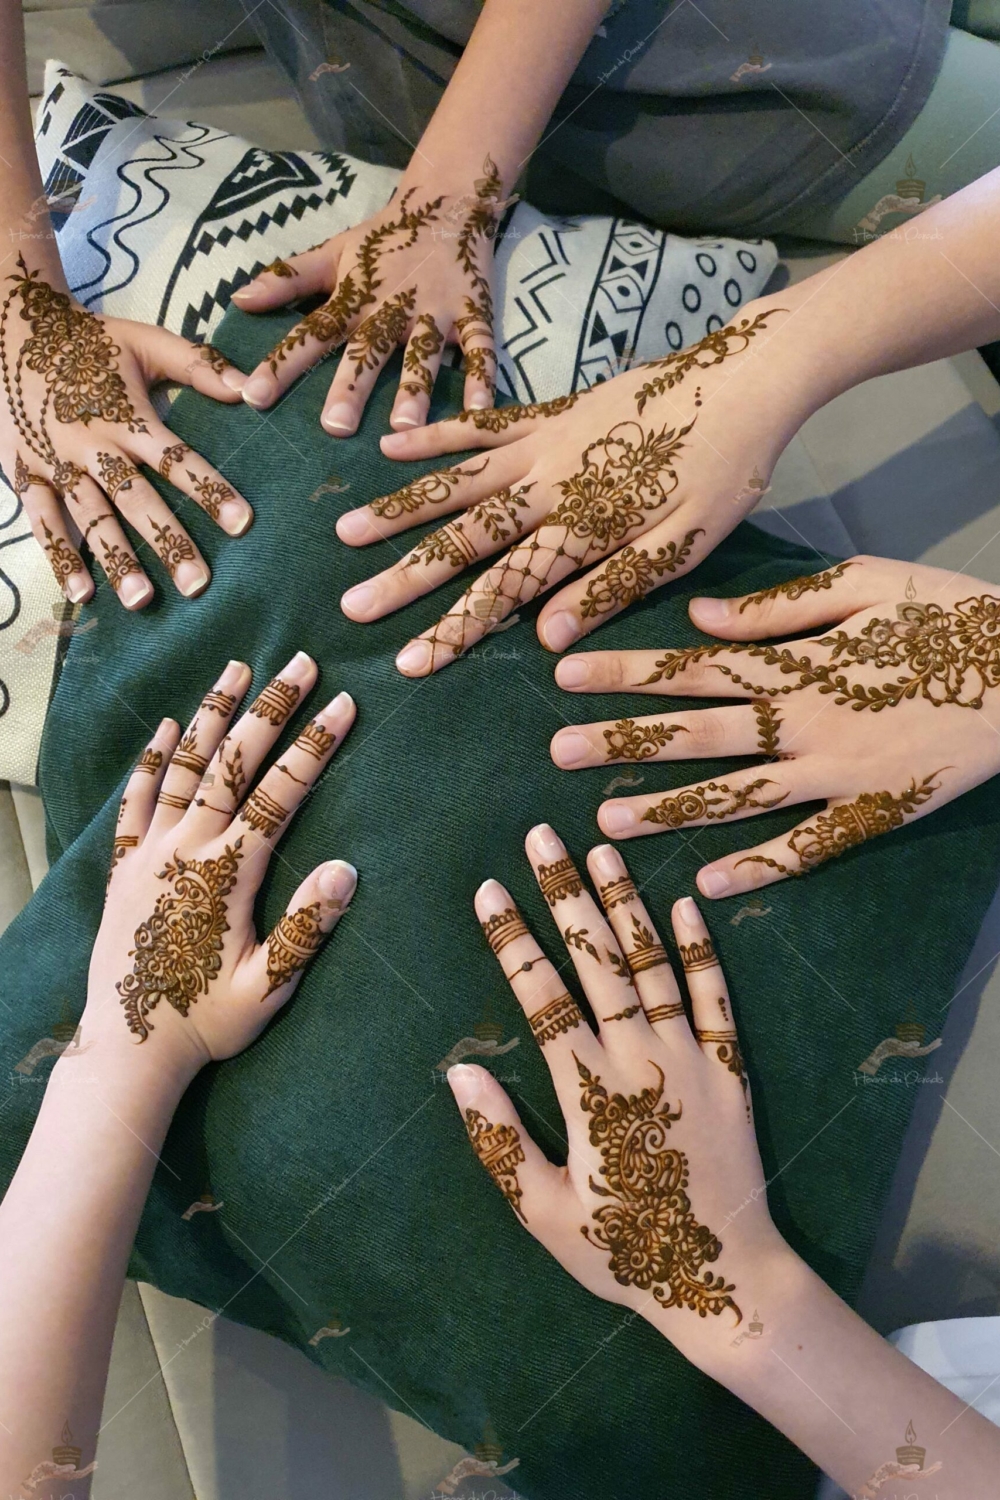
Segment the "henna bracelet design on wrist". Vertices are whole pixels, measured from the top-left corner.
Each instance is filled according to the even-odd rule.
[[[518,1183],[516,1168],[526,1160],[518,1129],[508,1125],[491,1123],[479,1111],[468,1107],[465,1112],[466,1129],[475,1154],[505,1198],[523,1223],[528,1223],[520,1203],[522,1193]]]

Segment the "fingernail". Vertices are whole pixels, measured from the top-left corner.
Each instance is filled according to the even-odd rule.
[[[258,376],[247,381],[242,391],[242,395],[245,402],[253,406],[267,406],[271,399],[273,388],[272,382],[264,377]]]
[[[544,622],[542,633],[543,643],[552,651],[562,651],[579,639],[580,627],[575,617],[567,612],[559,612]]]
[[[335,860],[323,867],[318,878],[318,886],[321,896],[330,904],[342,905],[351,897],[357,885],[357,871],[353,865],[345,861]]]
[[[479,916],[484,919],[496,914],[509,908],[512,904],[510,896],[501,883],[492,878],[488,878],[478,889],[475,895],[475,908]]]
[[[371,522],[365,510],[356,510],[347,512],[339,518],[336,524],[337,535],[342,540],[348,543],[355,543],[369,538],[373,530]]]
[[[229,662],[214,688],[215,692],[231,693],[235,690],[243,679],[248,670],[246,664],[234,659]]]
[[[603,876],[611,878],[619,878],[626,872],[624,862],[618,852],[611,846],[606,844],[595,847],[591,852],[591,857],[598,873]]]
[[[143,575],[133,572],[126,576],[120,587],[119,597],[126,608],[134,609],[138,607],[152,596],[153,590],[151,583]]]
[[[81,603],[91,593],[91,581],[89,575],[85,573],[74,573],[66,582],[66,596],[71,603]]]
[[[494,404],[493,398],[485,392],[480,392],[474,394],[468,404],[468,409],[475,410],[480,410],[491,408]]]
[[[613,835],[618,835],[634,827],[636,822],[635,815],[631,809],[620,803],[606,803],[600,808],[598,822],[604,830]]]
[[[223,528],[229,535],[240,536],[248,529],[253,519],[253,513],[250,507],[242,502],[230,499],[222,504],[219,511],[219,519]]]
[[[392,414],[390,420],[392,426],[409,428],[418,425],[421,419],[421,409],[417,403],[412,401],[401,402]]]
[[[543,823],[535,826],[530,832],[528,838],[532,849],[541,860],[550,860],[565,857],[566,852],[564,844],[551,826]]]
[[[722,895],[730,888],[730,878],[717,869],[705,869],[698,873],[696,883],[700,891],[706,896],[712,898]]]
[[[323,713],[333,716],[340,716],[354,708],[354,701],[349,693],[341,691],[327,706]]]
[[[382,436],[380,440],[381,451],[388,456],[404,455],[408,448],[408,433],[389,433]]]
[[[221,374],[222,383],[230,390],[242,394],[247,384],[248,378],[243,372],[232,366],[227,366]]]
[[[568,689],[584,686],[589,677],[589,668],[583,656],[578,656],[557,663],[555,674],[556,681],[559,686]]]
[[[482,1081],[481,1074],[475,1069],[463,1064],[455,1064],[447,1070],[446,1077],[456,1099],[458,1106],[463,1109],[470,1107],[481,1093]]]
[[[551,747],[553,758],[558,765],[567,767],[579,764],[591,755],[590,741],[582,734],[574,730],[562,730],[554,736]]]
[[[346,591],[340,600],[342,610],[351,617],[365,618],[370,614],[376,602],[377,590],[373,584],[363,583]]]
[[[188,560],[183,562],[178,566],[174,575],[174,581],[178,589],[185,597],[190,598],[202,592],[209,583],[209,574],[203,566],[195,561]]]
[[[322,426],[329,431],[336,431],[351,434],[355,431],[357,424],[357,417],[353,408],[345,404],[335,404],[323,412],[321,419]]]
[[[252,295],[255,288],[255,282],[252,282],[235,290],[231,294],[232,300],[242,300]]]
[[[315,664],[310,656],[304,652],[298,651],[279,675],[286,681],[306,678],[314,671]]]
[[[429,642],[420,640],[409,643],[396,657],[396,667],[403,675],[412,676],[422,676],[428,673],[432,664],[433,656],[432,648]]]
[[[681,899],[676,903],[675,912],[683,921],[689,924],[698,924],[700,920],[700,914],[694,899],[688,896]]]
[[[691,600],[689,608],[692,619],[703,621],[706,625],[716,625],[721,624],[729,618],[731,611],[730,604],[724,599],[702,597]]]

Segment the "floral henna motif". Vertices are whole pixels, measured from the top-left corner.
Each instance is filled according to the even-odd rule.
[[[250,706],[249,713],[263,720],[267,720],[275,729],[285,723],[297,704],[301,693],[300,685],[287,683],[277,676],[269,682]]]
[[[474,477],[486,468],[489,459],[484,459],[479,468],[466,468],[458,467],[425,475],[387,496],[380,497],[372,501],[370,507],[373,514],[382,519],[396,519],[407,514],[414,514],[429,505],[440,505],[450,499],[452,492],[462,479]]]
[[[680,545],[672,541],[661,548],[651,558],[647,550],[626,546],[618,557],[610,559],[604,570],[588,583],[586,595],[581,604],[581,617],[592,618],[613,610],[623,609],[645,596],[665,574],[672,574],[688,560],[696,537],[704,532],[702,527],[688,532]]]
[[[414,396],[431,395],[434,382],[434,375],[431,364],[443,347],[444,335],[431,313],[422,313],[417,318],[403,358],[403,370],[407,378],[401,382],[401,390]]]
[[[218,521],[221,507],[226,502],[236,497],[233,490],[225,481],[197,475],[192,471],[187,469],[187,475],[192,484],[199,504],[213,521]]]
[[[231,792],[235,805],[239,805],[247,783],[247,775],[244,767],[241,746],[237,744],[228,758],[223,751],[228,741],[228,736],[219,749],[219,758],[223,773],[222,779],[224,787]]]
[[[497,433],[504,431],[510,425],[520,421],[557,415],[571,408],[579,400],[580,391],[542,402],[510,405],[502,408],[464,409],[456,415],[459,422],[471,422],[476,430]]]
[[[597,963],[601,963],[600,955],[593,943],[589,941],[589,928],[574,929],[571,924],[563,931],[563,938],[567,945],[575,948],[581,952],[585,951],[591,955]]]
[[[79,554],[68,542],[65,538],[55,536],[43,518],[41,523],[46,539],[43,547],[58,585],[62,589],[71,575],[84,570],[84,564]]]
[[[203,363],[208,365],[214,372],[221,375],[224,371],[231,367],[231,362],[220,350],[210,343],[200,343],[195,346],[198,352],[198,356]]]
[[[267,971],[269,986],[262,1000],[289,982],[309,961],[321,945],[324,937],[321,924],[321,904],[316,902],[283,916],[268,938]]]
[[[529,1025],[538,1044],[544,1047],[546,1043],[580,1025],[584,1019],[579,1007],[567,992],[544,1006],[529,1018]]]
[[[465,1112],[465,1124],[471,1144],[479,1160],[523,1223],[528,1223],[520,1204],[522,1194],[517,1179],[517,1166],[526,1161],[518,1130],[512,1126],[491,1124],[479,1111],[468,1107]]]
[[[721,820],[731,817],[746,808],[769,809],[779,805],[790,795],[787,791],[778,795],[762,793],[761,788],[777,785],[770,778],[759,778],[743,787],[735,788],[713,782],[664,797],[660,802],[646,809],[641,820],[674,829],[698,820]]]
[[[616,723],[612,729],[603,731],[607,746],[606,761],[627,760],[640,761],[651,757],[679,732],[688,732],[684,726],[659,723],[642,725],[631,719],[622,719]]]
[[[236,884],[243,838],[237,838],[218,858],[186,861],[177,854],[157,876],[170,884],[171,894],[158,895],[152,916],[135,930],[134,947],[128,955],[134,960],[133,971],[116,984],[129,1030],[143,1043],[153,1028],[148,1015],[163,999],[184,1018],[199,997],[206,994],[221,968],[223,936],[229,929],[226,900]]]
[[[539,864],[537,875],[540,889],[550,906],[554,907],[557,901],[573,896],[579,896],[582,892],[582,882],[571,858],[567,857],[550,865]]]
[[[689,1164],[686,1154],[665,1144],[668,1130],[681,1118],[682,1106],[674,1111],[663,1101],[664,1075],[654,1063],[659,1082],[635,1095],[610,1094],[600,1081],[574,1055],[581,1081],[581,1108],[588,1117],[589,1141],[601,1153],[603,1186],[590,1179],[591,1191],[608,1201],[593,1211],[593,1226],[580,1227],[588,1242],[609,1254],[609,1268],[619,1284],[650,1293],[664,1308],[686,1307],[704,1317],[732,1309],[739,1324],[743,1317],[731,1294],[736,1288],[704,1267],[718,1259],[723,1247],[717,1236],[696,1221],[688,1194]]]
[[[765,328],[770,317],[787,309],[771,308],[759,314],[752,320],[745,318],[738,324],[715,330],[690,348],[674,353],[662,360],[648,363],[644,368],[659,371],[635,395],[638,412],[642,413],[648,400],[661,395],[678,385],[692,369],[707,369],[722,363],[725,359],[745,350],[757,333]]]
[[[942,771],[935,771],[925,778],[918,787],[914,777],[909,787],[896,796],[887,791],[862,794],[852,802],[839,805],[818,816],[813,823],[794,831],[788,841],[788,849],[799,861],[797,869],[762,855],[747,856],[737,861],[737,865],[748,862],[760,863],[785,875],[799,876],[869,840],[897,829],[941,787],[935,779]]]
[[[624,955],[630,973],[634,975],[669,962],[665,949],[656,936],[634,913],[631,918],[632,928],[632,936],[635,940],[635,946]]]
[[[110,500],[114,503],[118,492],[130,490],[133,480],[139,476],[139,470],[123,456],[99,451],[97,457],[100,481]]]
[[[779,755],[779,731],[782,719],[775,705],[766,699],[756,699],[751,706],[756,717],[758,732],[758,749],[761,754],[774,757]]]
[[[352,335],[344,354],[345,360],[354,364],[354,380],[348,384],[348,389],[353,390],[356,382],[366,369],[375,369],[403,341],[416,300],[417,288],[413,287],[390,298],[379,305],[373,313],[359,324]]]
[[[794,602],[807,593],[831,589],[834,583],[842,577],[846,569],[857,564],[852,561],[845,561],[830,569],[811,575],[794,578],[747,596],[740,604],[739,612],[743,613],[748,607],[758,605],[766,601],[776,600],[780,595]]]
[[[176,575],[177,570],[182,562],[196,559],[196,554],[193,545],[188,537],[182,533],[176,533],[171,530],[168,523],[159,526],[150,519],[155,539],[155,547],[162,563],[172,578]]]

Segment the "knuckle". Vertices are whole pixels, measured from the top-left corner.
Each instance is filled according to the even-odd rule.
[[[689,748],[696,753],[701,753],[720,750],[724,747],[726,737],[723,719],[719,710],[710,708],[700,710],[692,714],[687,724],[688,734],[684,740],[685,749]]]

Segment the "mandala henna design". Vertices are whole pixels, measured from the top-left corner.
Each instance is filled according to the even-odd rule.
[[[267,971],[269,986],[262,998],[262,1002],[276,990],[288,983],[309,961],[321,945],[324,937],[321,924],[321,904],[316,902],[283,916],[268,938]]]
[[[403,358],[403,371],[408,378],[401,382],[400,389],[412,396],[431,395],[434,382],[434,373],[430,364],[440,352],[444,343],[444,335],[431,314],[426,312],[418,315]]]
[[[576,392],[542,402],[510,405],[502,408],[465,409],[458,413],[456,420],[471,423],[479,431],[498,433],[504,431],[510,425],[520,421],[557,415],[571,408],[577,401],[582,392]]]
[[[266,792],[263,787],[258,786],[243,806],[240,815],[242,820],[266,839],[271,839],[284,822],[290,815],[289,811]]]
[[[631,719],[624,719],[617,722],[612,729],[603,731],[607,744],[606,761],[625,760],[641,761],[653,756],[679,732],[688,732],[684,726],[676,725],[667,726],[662,723],[641,726]]]
[[[567,992],[544,1006],[529,1018],[529,1025],[538,1044],[544,1047],[546,1043],[580,1025],[584,1019],[579,1007]]]
[[[300,686],[287,683],[277,676],[268,683],[248,709],[249,713],[278,727],[285,723],[297,704],[301,693]]]
[[[208,766],[208,758],[198,752],[198,722],[196,718],[184,733],[172,758],[173,764],[196,773],[201,778]]]
[[[143,1043],[153,1028],[148,1015],[163,999],[184,1018],[199,997],[206,994],[221,968],[223,936],[229,929],[226,900],[236,883],[243,839],[238,838],[216,858],[186,861],[176,854],[157,877],[168,882],[172,893],[158,896],[151,917],[136,929],[133,948],[128,955],[134,960],[133,971],[116,984],[129,1030]]]
[[[130,490],[133,480],[139,477],[139,470],[123,456],[99,451],[97,457],[100,482],[113,504],[119,491]]]
[[[155,775],[162,765],[163,759],[163,752],[159,750],[153,750],[148,748],[143,751],[139,761],[135,767],[134,771]]]
[[[322,761],[336,744],[337,735],[325,729],[315,718],[307,724],[294,742],[293,749],[300,751],[318,761]]]
[[[766,699],[757,699],[751,704],[756,718],[758,731],[758,751],[765,756],[777,756],[779,752],[779,730],[783,719],[774,704]]]
[[[529,932],[519,912],[513,906],[492,915],[481,926],[487,942],[494,954],[498,956],[501,950],[510,943],[522,937],[529,936]]]
[[[610,559],[603,571],[588,582],[586,595],[581,604],[581,617],[592,618],[613,610],[624,609],[645,596],[665,574],[672,574],[688,560],[696,537],[703,533],[703,528],[695,528],[687,533],[680,545],[672,541],[661,548],[651,558],[647,550],[626,546],[618,557]]]
[[[477,468],[457,467],[422,476],[389,495],[377,498],[369,505],[373,514],[382,519],[396,519],[406,514],[414,514],[428,505],[439,505],[450,499],[453,490],[462,479],[474,477],[486,469],[488,457]]]
[[[580,1227],[588,1242],[609,1254],[609,1268],[619,1284],[651,1293],[664,1308],[686,1307],[704,1317],[732,1309],[739,1324],[743,1317],[731,1294],[736,1287],[703,1267],[717,1260],[723,1247],[717,1236],[696,1221],[688,1194],[689,1162],[684,1152],[666,1145],[666,1134],[682,1115],[680,1102],[675,1112],[663,1101],[664,1072],[652,1063],[659,1082],[635,1095],[610,1094],[600,1081],[574,1055],[581,1081],[581,1108],[588,1117],[589,1142],[600,1151],[602,1186],[590,1178],[590,1190],[608,1201],[593,1211],[592,1226]]]
[[[417,287],[412,287],[406,291],[398,293],[379,305],[373,313],[362,321],[354,331],[345,350],[344,359],[354,364],[354,381],[358,380],[365,370],[376,368],[405,338],[409,320],[415,306]],[[354,390],[354,382],[350,382],[347,389]]]
[[[941,787],[935,779],[943,773],[939,769],[926,777],[918,787],[914,777],[909,787],[896,796],[887,791],[862,794],[852,802],[839,805],[817,816],[813,824],[794,830],[788,841],[788,848],[800,862],[797,868],[791,868],[778,861],[759,855],[744,856],[736,865],[748,862],[761,863],[789,876],[799,876],[867,841],[898,828]]]
[[[629,903],[637,898],[638,893],[633,881],[630,876],[626,875],[603,886],[599,887],[599,896],[606,910],[610,910],[616,905]]]
[[[656,936],[634,913],[631,918],[632,926],[632,936],[635,940],[635,948],[625,952],[625,959],[632,976],[669,962],[665,949]]]
[[[508,1125],[493,1125],[477,1110],[468,1107],[465,1112],[465,1123],[470,1141],[479,1160],[523,1223],[528,1223],[520,1204],[522,1193],[518,1184],[516,1167],[525,1161],[525,1155],[517,1129]]]
[[[715,330],[690,348],[672,354],[661,360],[648,363],[644,368],[659,371],[635,393],[638,412],[642,413],[648,400],[661,395],[680,384],[691,369],[707,369],[722,363],[726,359],[745,350],[757,333],[765,328],[770,317],[788,309],[770,308],[759,314],[752,320],[745,318],[738,324]]]
[[[43,518],[41,523],[46,539],[43,547],[59,588],[64,589],[68,578],[77,572],[84,571],[84,564],[79,554],[64,537],[56,537]]]
[[[176,575],[177,570],[182,562],[196,559],[195,549],[189,538],[185,534],[172,532],[168,523],[164,522],[161,527],[149,518],[154,533],[156,550],[164,567],[172,578]]]
[[[696,941],[689,945],[678,944],[683,967],[686,973],[696,972],[710,968],[720,966],[711,937],[707,937],[702,941]]]
[[[235,498],[235,491],[224,481],[204,476],[199,476],[189,469],[187,474],[197,497],[197,502],[213,521],[218,521],[222,504]]]
[[[539,864],[537,875],[538,881],[542,894],[553,908],[557,901],[581,894],[584,886],[571,858],[567,857],[550,865]]]
[[[208,711],[219,713],[221,717],[226,717],[231,714],[235,706],[236,700],[235,696],[214,690],[205,695],[202,706]]]
[[[176,442],[165,447],[162,452],[157,471],[162,478],[169,480],[172,467],[177,463],[183,462],[191,450],[184,442]]]
[[[660,1021],[676,1019],[684,1016],[685,1012],[683,1002],[677,1001],[654,1007],[647,1011],[647,1019],[651,1025]]]
[[[589,929],[584,928],[576,929],[571,925],[564,930],[562,935],[567,946],[575,947],[579,951],[586,951],[600,964],[601,960],[596,948],[589,940]]]
[[[761,788],[777,785],[770,778],[759,778],[741,788],[735,788],[713,782],[664,797],[660,802],[646,809],[641,820],[675,829],[693,821],[726,819],[747,808],[769,809],[780,805],[789,795],[788,791],[775,795],[761,794]]]
[[[741,614],[748,608],[782,596],[792,601],[796,601],[808,592],[817,592],[830,589],[835,581],[842,577],[846,569],[858,564],[849,560],[816,574],[798,577],[783,582],[745,597],[738,610]]]

